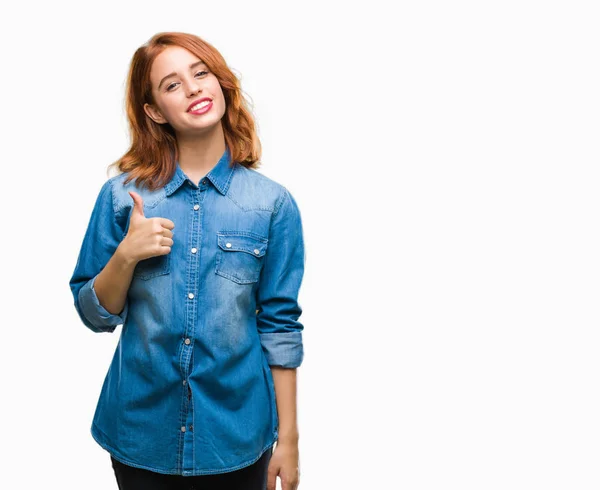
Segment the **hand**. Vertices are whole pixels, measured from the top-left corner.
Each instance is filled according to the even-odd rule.
[[[299,463],[299,456],[298,445],[294,443],[287,443],[278,441],[276,445],[268,467],[267,490],[276,490],[276,478],[279,474],[282,490],[297,490],[299,483],[300,474]]]
[[[131,214],[128,232],[122,242],[126,255],[136,262],[152,257],[160,255],[165,255],[171,252],[171,248],[173,244],[173,232],[171,231],[175,225],[172,221],[166,218],[146,218],[144,214],[142,197],[134,191],[128,192],[134,201],[134,207]]]

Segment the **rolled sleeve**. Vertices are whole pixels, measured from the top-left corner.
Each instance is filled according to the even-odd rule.
[[[113,332],[117,326],[124,323],[128,312],[129,303],[127,300],[122,311],[118,316],[107,311],[100,303],[94,288],[94,284],[97,277],[96,275],[80,289],[78,298],[81,311],[84,317],[87,321],[86,325],[94,331],[99,332],[103,331],[108,332]]]
[[[77,313],[84,325],[94,332],[113,332],[117,325],[123,324],[126,320],[129,307],[128,298],[125,303],[123,310],[119,315],[111,314],[100,303],[94,287],[95,280],[111,258],[123,238],[124,230],[123,219],[119,218],[114,208],[112,186],[112,181],[108,180],[102,187],[96,200],[80,250],[76,265],[69,283]]]
[[[257,323],[261,344],[269,365],[290,368],[301,366],[304,356],[302,337],[303,324],[299,321],[302,311],[298,298],[304,272],[305,260],[305,252],[301,214],[294,198],[287,189],[283,187],[283,195],[278,199],[272,220],[267,249],[257,291]]]

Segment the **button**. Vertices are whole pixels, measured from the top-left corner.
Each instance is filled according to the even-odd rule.
[[[189,293],[188,296],[191,300],[192,299],[194,298],[194,294],[193,293]]]
[[[184,379],[183,382],[184,387],[187,383],[187,380]]]
[[[197,251],[197,247],[196,249],[195,247],[191,249],[191,252],[195,254]]]
[[[185,344],[188,345],[191,343],[191,340],[188,338],[185,339]]]
[[[199,205],[197,204],[193,206],[195,207],[192,209],[197,210],[199,209]]]
[[[260,252],[258,249],[254,249],[254,253],[258,255]]]
[[[207,183],[206,179],[202,179],[202,184],[206,184]]]
[[[229,248],[233,247],[232,246],[232,244],[228,242],[227,244],[226,242],[226,247]]]
[[[182,432],[185,432],[186,431],[186,427],[184,426],[182,426],[181,429]]]
[[[193,431],[193,425],[190,425],[189,428],[190,431]]]

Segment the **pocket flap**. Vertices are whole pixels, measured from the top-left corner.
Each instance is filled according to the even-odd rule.
[[[242,251],[261,258],[265,253],[267,248],[268,239],[246,233],[242,234],[229,232],[218,233],[218,244],[221,249],[225,251]]]

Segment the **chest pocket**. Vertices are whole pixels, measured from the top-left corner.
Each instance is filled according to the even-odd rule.
[[[156,256],[141,260],[137,263],[133,273],[133,277],[139,278],[143,280],[147,280],[158,276],[165,275],[170,273],[170,257],[171,253],[168,254]]]
[[[268,239],[250,232],[242,232],[228,231],[217,233],[217,240],[218,248],[216,256],[216,265],[215,272],[219,275],[239,284],[248,284],[258,282],[265,254],[267,249]]]

